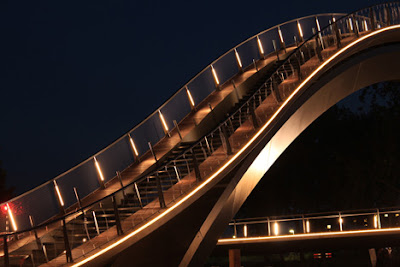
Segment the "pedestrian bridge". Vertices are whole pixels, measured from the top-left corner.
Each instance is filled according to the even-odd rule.
[[[397,62],[400,62],[400,27],[399,2],[368,7],[349,14],[321,14],[295,19],[268,29],[252,37],[233,48],[213,62],[181,88],[153,113],[127,133],[108,146],[80,164],[48,182],[1,205],[2,219],[0,226],[2,239],[0,256],[3,260],[0,266],[84,266],[125,266],[127,262],[139,265],[201,266],[210,253],[227,225],[256,185],[275,161],[298,135],[327,109],[357,90],[378,82],[400,79]]]

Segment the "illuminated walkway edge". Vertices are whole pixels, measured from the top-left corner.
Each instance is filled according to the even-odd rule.
[[[183,203],[194,195],[208,184],[240,156],[244,153],[244,152],[264,131],[267,128],[280,112],[299,91],[320,71],[328,64],[344,52],[360,42],[366,39],[383,32],[400,28],[400,25],[396,25],[380,29],[370,33],[358,39],[344,47],[328,59],[322,64],[297,87],[293,92],[272,116],[248,142],[225,164],[206,180],[191,192],[165,211],[145,224],[129,234],[91,256],[71,266],[80,266],[92,260],[110,250],[121,244],[130,238],[136,235],[154,223],[157,222],[178,207]],[[385,230],[379,229],[380,232]]]

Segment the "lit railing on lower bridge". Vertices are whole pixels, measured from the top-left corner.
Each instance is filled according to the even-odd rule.
[[[261,238],[268,239],[269,236],[271,238],[297,236],[296,237],[315,234],[326,235],[337,233],[351,233],[382,230],[396,230],[400,231],[400,208],[385,208],[381,209],[327,213],[311,214],[288,216],[268,217],[245,219],[238,219],[231,222],[219,241],[220,244],[226,242],[232,241],[235,239],[239,240],[245,238]]]

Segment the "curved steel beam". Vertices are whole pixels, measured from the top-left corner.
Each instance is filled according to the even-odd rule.
[[[259,181],[276,160],[295,139],[315,120],[329,108],[352,93],[369,85],[384,81],[400,79],[400,72],[396,63],[400,61],[400,26],[392,26],[371,33],[351,43],[336,53],[319,67],[296,89],[270,121],[257,133],[258,137],[253,142],[252,149],[233,178],[228,185],[196,235],[181,262],[180,266],[200,266],[211,252],[223,230],[239,209]]]

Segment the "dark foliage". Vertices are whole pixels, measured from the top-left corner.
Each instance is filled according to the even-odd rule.
[[[2,203],[8,200],[13,197],[14,187],[7,187],[6,184],[6,172],[2,167],[1,160],[0,163],[0,203]]]

